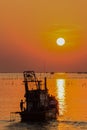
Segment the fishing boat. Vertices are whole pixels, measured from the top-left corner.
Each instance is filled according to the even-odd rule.
[[[35,72],[33,71],[25,71],[23,72],[24,80],[25,93],[24,95],[25,101],[24,103],[22,99],[20,103],[21,112],[19,113],[21,118],[21,121],[38,121],[52,119],[56,119],[59,113],[58,104],[58,102],[56,98],[48,93],[47,84],[47,79],[45,76],[43,80],[38,79],[36,76]]]

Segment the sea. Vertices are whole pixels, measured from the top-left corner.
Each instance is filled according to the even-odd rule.
[[[49,94],[55,96],[59,103],[59,115],[56,120],[52,120],[44,122],[31,122],[25,123],[21,122],[20,116],[17,114],[14,113],[20,111],[20,101],[21,99],[25,100],[24,97],[25,92],[24,87],[23,78],[23,74],[21,73],[0,73],[0,130],[87,130],[87,73],[55,73],[51,72],[53,73],[36,73],[36,74],[39,79],[44,79],[42,78],[47,77],[47,85]]]

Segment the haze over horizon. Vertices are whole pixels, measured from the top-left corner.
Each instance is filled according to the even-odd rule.
[[[0,55],[0,72],[22,72],[25,70],[34,70],[37,72],[87,72],[87,12],[86,14],[87,10],[86,4],[87,6],[87,0],[76,0],[78,1],[72,0],[74,1],[68,0],[54,0],[56,1],[50,0],[39,1],[34,0],[30,1],[26,0],[27,1],[21,0],[4,0],[0,2]],[[65,45],[61,47],[56,44],[56,39],[62,37],[65,39]]]

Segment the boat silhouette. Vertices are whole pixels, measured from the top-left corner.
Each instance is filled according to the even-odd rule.
[[[48,78],[44,77],[44,80],[41,80],[37,78],[35,72],[33,71],[25,71],[23,72],[24,80],[25,93],[24,98],[25,96],[25,102],[22,101],[24,100],[21,100],[20,105],[21,112],[19,112],[21,119],[21,121],[38,121],[52,119],[56,119],[59,113],[58,102],[55,97],[51,95],[48,93],[47,84],[47,79]],[[42,85],[43,81],[44,83],[43,88]],[[25,104],[25,108],[24,106]]]

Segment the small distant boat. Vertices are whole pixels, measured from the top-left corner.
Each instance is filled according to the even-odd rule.
[[[21,117],[21,121],[38,121],[52,119],[56,119],[59,113],[58,102],[55,97],[51,95],[48,92],[46,80],[48,79],[45,77],[44,80],[39,80],[36,76],[35,72],[33,71],[24,71],[23,73],[24,77],[24,81],[25,93],[24,98],[25,96],[25,103],[24,103],[22,99],[20,103],[21,111],[20,113],[19,111],[19,113]],[[44,85],[41,84],[44,82]],[[25,105],[25,108],[24,106]]]

